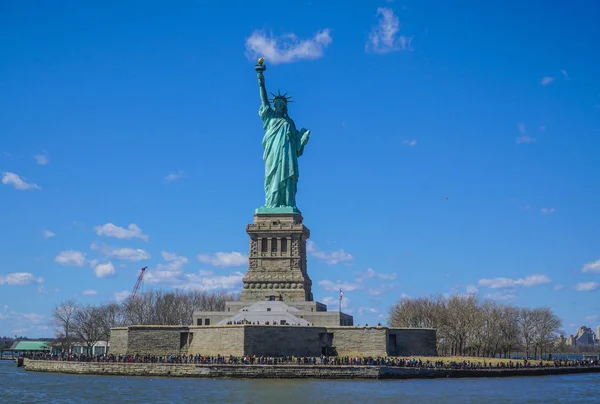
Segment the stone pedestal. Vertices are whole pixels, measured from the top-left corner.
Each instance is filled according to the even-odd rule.
[[[301,213],[260,213],[256,212],[254,216],[254,222],[246,226],[246,231],[250,238],[249,268],[243,280],[243,289],[240,297],[240,301],[264,301],[273,295],[276,300],[289,301],[314,301],[311,289],[312,283],[307,273],[306,242],[310,235],[309,229],[303,225]]]

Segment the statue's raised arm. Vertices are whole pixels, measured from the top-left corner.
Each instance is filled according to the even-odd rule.
[[[266,66],[264,64],[264,58],[261,57],[258,61],[257,65],[255,67],[257,74],[260,96],[262,105],[269,106],[270,104],[267,93],[264,80],[264,76],[263,72],[266,70]]]
[[[278,91],[269,101],[264,81],[264,72],[267,68],[264,64],[264,58],[260,58],[255,67],[257,74],[261,100],[261,105],[259,109],[259,115],[263,122],[264,134],[262,144],[264,150],[263,158],[265,165],[264,187],[265,191],[265,204],[256,211],[260,213],[300,213],[296,206],[297,183],[299,178],[298,157],[304,153],[304,148],[309,139],[310,131],[305,129],[297,130],[294,121],[288,116],[288,103],[293,101],[286,93],[282,94]]]

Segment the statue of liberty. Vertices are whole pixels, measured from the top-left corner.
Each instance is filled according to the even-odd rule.
[[[309,138],[310,131],[306,129],[297,130],[293,120],[288,116],[288,102],[292,102],[287,94],[272,94],[273,98],[269,100],[265,86],[263,71],[267,69],[263,63],[265,58],[260,58],[256,66],[261,102],[258,115],[262,118],[265,132],[262,143],[264,151],[263,156],[265,167],[264,187],[265,191],[265,205],[256,211],[262,213],[283,213],[300,212],[296,207],[296,200],[297,184],[299,176],[298,163],[298,158],[302,155]],[[274,102],[272,107],[270,101]]]

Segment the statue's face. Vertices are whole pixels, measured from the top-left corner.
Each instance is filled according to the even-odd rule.
[[[283,114],[286,114],[287,112],[287,102],[283,100],[279,99],[276,99],[274,103],[275,110]]]

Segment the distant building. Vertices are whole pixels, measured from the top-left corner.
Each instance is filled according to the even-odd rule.
[[[25,340],[27,341],[20,340],[22,341],[15,341],[9,350],[19,353],[44,352],[49,352],[51,349],[49,343],[45,341]]]
[[[77,341],[70,343],[70,353],[76,355],[100,355],[108,353],[110,345],[108,341],[100,341],[96,343],[89,349],[85,343]],[[56,354],[69,351],[66,345],[63,349],[63,341],[57,340],[52,343],[52,352]]]
[[[567,339],[567,346],[594,346],[597,342],[596,335],[592,329],[586,326],[581,326],[577,331],[575,335],[570,335]]]
[[[92,346],[91,351],[84,343],[75,343],[71,349],[71,353],[77,355],[81,354],[86,355],[102,355],[109,352],[109,345],[108,341],[100,341]]]

